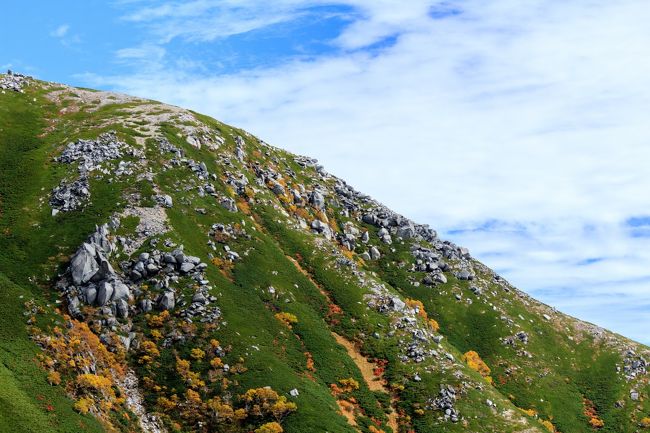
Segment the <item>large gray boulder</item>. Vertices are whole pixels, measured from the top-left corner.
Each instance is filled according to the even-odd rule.
[[[90,285],[85,288],[84,292],[85,302],[90,305],[92,305],[95,303],[97,296],[97,290],[95,286],[94,285]]]
[[[95,259],[96,251],[95,247],[91,244],[85,242],[74,255],[71,262],[71,272],[73,281],[75,285],[81,285],[90,281],[99,269],[99,266]]]
[[[97,303],[99,306],[103,306],[107,304],[111,299],[113,295],[114,291],[112,284],[106,281],[104,281],[99,284],[99,288],[97,294]]]
[[[113,288],[114,290],[112,299],[115,301],[120,300],[125,300],[129,298],[131,294],[129,288],[126,284],[118,280],[113,282]]]

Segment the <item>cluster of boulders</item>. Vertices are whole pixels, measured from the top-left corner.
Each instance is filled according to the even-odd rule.
[[[123,157],[123,152],[127,146],[124,142],[119,141],[115,133],[111,131],[100,135],[96,140],[86,140],[80,139],[74,142],[68,144],[59,157],[54,159],[58,162],[68,164],[79,161],[79,173],[86,173],[96,169],[105,161],[118,159]]]
[[[161,206],[165,207],[166,208],[172,208],[173,206],[173,200],[171,196],[166,194],[159,194],[154,197],[156,202]]]
[[[81,207],[87,200],[90,196],[90,189],[87,176],[83,176],[72,182],[62,181],[58,186],[53,189],[49,202],[50,205],[53,209],[52,214],[55,215],[60,211],[67,212]]]
[[[53,216],[60,211],[64,212],[78,209],[90,198],[90,190],[88,176],[89,172],[100,168],[102,162],[122,158],[126,144],[118,140],[114,132],[108,132],[100,135],[96,140],[79,140],[69,143],[59,157],[55,158],[56,162],[67,164],[78,162],[79,177],[71,182],[64,180],[52,190],[49,202],[53,210]],[[116,169],[111,173],[117,176],[132,174],[133,170],[129,161],[120,161]]]
[[[82,318],[81,303],[100,307],[103,316],[102,325],[110,326],[115,324],[115,318],[128,318],[129,310],[128,301],[132,299],[131,289],[114,270],[108,259],[115,247],[109,236],[109,226],[105,224],[98,227],[94,233],[82,244],[72,258],[67,276],[58,283],[67,302],[68,310],[73,317]],[[111,224],[117,224],[114,220]]]
[[[460,414],[454,406],[457,398],[457,394],[455,388],[449,385],[442,385],[438,396],[429,400],[428,405],[429,409],[444,411],[444,419],[455,423],[460,420]]]
[[[632,349],[628,349],[624,354],[623,367],[623,372],[627,380],[632,380],[636,378],[647,374],[649,365],[645,358],[639,355]]]
[[[178,298],[175,286],[181,277],[190,277],[198,286],[188,306],[180,311],[179,316],[190,322],[196,319],[202,322],[214,321],[222,314],[217,306],[210,307],[209,304],[216,301],[216,297],[209,294],[209,281],[205,277],[203,271],[207,268],[207,264],[203,262],[197,257],[185,254],[182,248],[177,248],[170,252],[164,252],[157,250],[141,253],[137,259],[121,263],[121,267],[133,283],[141,284],[146,283],[154,288],[158,294],[154,297],[144,297],[138,302],[138,306],[141,311],[148,312],[155,308],[162,310],[172,310],[178,307],[185,307],[187,303],[183,300]]]
[[[21,93],[23,92],[23,87],[29,84],[29,80],[31,80],[31,77],[8,70],[6,75],[0,77],[0,89],[4,91],[5,90],[9,90]]]
[[[85,304],[99,308],[101,326],[108,327],[116,325],[118,319],[127,319],[130,315],[155,310],[171,310],[182,307],[178,316],[189,322],[196,320],[203,322],[212,322],[221,316],[221,310],[212,304],[216,301],[215,297],[209,294],[210,286],[203,272],[208,266],[198,258],[185,254],[180,247],[168,253],[157,250],[142,253],[134,260],[125,261],[120,264],[121,273],[115,272],[108,259],[116,248],[111,239],[109,224],[103,224],[81,246],[73,256],[67,273],[58,285],[63,294],[70,313],[73,317],[83,318],[81,306]],[[197,286],[190,303],[178,298],[177,289],[172,285],[177,285],[183,276],[193,279],[192,287]],[[111,226],[116,228],[119,224],[118,220],[111,220]]]
[[[211,150],[216,150],[225,143],[225,139],[215,130],[213,130],[202,124],[199,126],[187,126],[185,129],[187,134],[186,139],[187,143],[196,148],[200,149],[205,147]]]
[[[520,331],[515,334],[514,335],[503,338],[502,341],[504,345],[515,346],[519,343],[526,344],[528,344],[529,340],[529,337],[527,333],[523,331]]]
[[[246,155],[245,150],[245,143],[244,139],[240,136],[236,136],[235,139],[236,148],[235,149],[235,157],[238,161],[243,162],[245,158]]]
[[[443,273],[449,269],[448,264],[442,260],[440,253],[435,251],[430,248],[424,247],[418,244],[413,244],[411,247],[411,253],[415,259],[415,263],[411,266],[411,271],[418,272],[425,272],[427,273],[421,282],[426,285],[431,286],[441,283],[443,284],[447,282],[447,278]]]

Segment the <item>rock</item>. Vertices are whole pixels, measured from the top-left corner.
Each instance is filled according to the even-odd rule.
[[[99,266],[95,260],[96,251],[93,245],[86,243],[85,242],[75,254],[71,262],[71,271],[73,282],[77,285],[85,284],[96,274],[99,269]]]
[[[640,396],[639,392],[635,390],[631,390],[630,392],[630,396],[631,400],[635,401],[639,401]]]
[[[115,278],[115,272],[109,262],[101,253],[97,252],[97,261],[99,264],[99,268],[92,278],[94,282],[95,281],[99,281],[108,279],[109,280]]]
[[[108,281],[104,281],[98,285],[99,287],[97,295],[97,303],[99,306],[103,306],[107,304],[111,299],[113,295],[114,289],[112,285]]]
[[[169,195],[163,195],[162,198],[162,203],[165,207],[170,208],[173,206],[173,201],[171,196]]]
[[[220,202],[221,205],[226,209],[231,212],[237,212],[238,210],[235,200],[231,198],[223,198]]]
[[[299,392],[296,388],[289,390],[289,394],[293,397],[295,397],[299,396]]]
[[[371,256],[370,255],[368,251],[364,252],[360,255],[361,259],[365,261],[369,261],[371,260]]]
[[[54,211],[68,212],[80,208],[87,201],[90,196],[90,187],[86,176],[83,176],[78,179],[68,184],[65,180],[52,190],[49,202]]]
[[[410,239],[414,237],[415,237],[416,233],[415,227],[414,227],[413,223],[409,222],[408,224],[398,227],[397,232],[397,237],[401,238],[402,239]]]
[[[406,304],[400,299],[396,297],[392,297],[391,299],[390,297],[390,304],[393,310],[399,312],[404,311],[405,307],[406,309]]]
[[[114,290],[112,299],[115,301],[118,300],[124,300],[129,298],[131,294],[128,286],[121,281],[117,280],[118,281],[113,282],[113,288]]]
[[[140,301],[139,305],[138,305],[141,311],[146,313],[152,311],[153,307],[153,304],[151,300],[149,299],[144,299]]]
[[[166,292],[160,296],[158,303],[159,308],[163,310],[170,310],[174,309],[175,305],[175,296],[173,292],[169,291]]]
[[[381,256],[381,255],[380,251],[374,246],[370,248],[369,253],[372,260],[378,260]]]
[[[128,305],[125,299],[120,299],[115,302],[116,309],[116,316],[119,318],[127,318],[128,316]]]
[[[322,193],[318,191],[315,190],[310,194],[309,199],[309,203],[318,209],[323,209],[325,206],[325,199]]]
[[[95,286],[94,285],[90,285],[85,288],[84,292],[85,302],[90,305],[91,305],[95,304],[97,297],[97,290]]]
[[[361,240],[363,243],[367,243],[368,242],[370,237],[369,238],[369,233],[368,231],[364,231],[362,235]]]
[[[461,280],[473,280],[474,276],[474,275],[467,270],[462,270],[456,274],[457,278]]]
[[[180,271],[183,273],[187,273],[191,271],[195,268],[195,266],[194,264],[189,262],[184,262],[186,263],[182,263],[180,267]]]

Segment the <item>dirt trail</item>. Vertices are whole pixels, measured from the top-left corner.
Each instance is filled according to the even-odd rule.
[[[371,391],[378,391],[391,394],[390,390],[387,386],[382,376],[376,376],[374,373],[378,365],[369,361],[360,352],[353,342],[342,336],[332,331],[331,333],[338,343],[346,349],[349,357],[353,360],[360,371],[364,380]],[[292,257],[286,256],[296,267],[302,273],[313,283],[328,300],[328,302],[332,303],[330,296],[311,276],[305,269],[303,269],[299,262]],[[395,433],[399,432],[398,423],[398,416],[395,407],[396,400],[393,396],[391,399],[392,412],[388,415],[388,425],[392,428]],[[349,424],[356,427],[357,423],[352,412],[346,410],[340,402],[337,402],[343,414],[347,419]]]

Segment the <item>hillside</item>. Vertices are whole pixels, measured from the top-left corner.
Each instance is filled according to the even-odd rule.
[[[298,432],[566,432],[650,432],[649,348],[591,324],[572,318],[527,296],[470,255],[470,251],[439,238],[434,230],[397,214],[328,173],[314,160],[275,148],[247,132],[190,111],[139,98],[48,83],[13,74],[0,77],[0,432]]]

